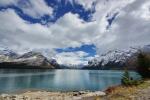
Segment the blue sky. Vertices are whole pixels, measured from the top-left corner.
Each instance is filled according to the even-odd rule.
[[[83,51],[89,54],[87,55],[90,56],[95,56],[96,54],[96,47],[93,45],[83,45],[80,47],[74,47],[76,48],[71,47],[60,49],[62,48],[58,48],[55,50],[59,53],[66,52],[72,52]]]
[[[49,56],[51,58],[55,58],[59,63],[64,64],[87,64],[88,60],[92,59],[110,50],[119,49],[126,49],[130,47],[140,46],[149,44],[149,27],[150,13],[149,8],[150,4],[149,0],[143,0],[143,3],[139,0],[120,0],[122,1],[114,0],[1,0],[0,3],[0,46],[14,50],[16,52],[22,53],[33,50],[48,50]]]
[[[94,7],[92,7],[91,9],[85,10],[83,6],[82,5],[75,2],[73,2],[73,6],[70,2],[67,2],[67,0],[58,1],[56,0],[45,0],[46,4],[54,9],[53,10],[53,11],[51,15],[46,14],[39,18],[33,18],[33,17],[26,14],[24,14],[24,13],[18,6],[12,5],[2,6],[1,5],[0,10],[9,9],[9,8],[14,9],[19,16],[23,19],[32,23],[41,23],[42,20],[46,21],[46,23],[53,22],[54,24],[57,20],[58,19],[66,14],[66,13],[71,12],[74,14],[78,14],[80,18],[84,20],[85,21],[91,21],[92,13],[96,12],[95,11]],[[21,1],[20,0],[19,5],[23,5],[26,6],[29,4],[27,3],[31,1],[29,0],[25,0],[27,1]],[[94,6],[94,2],[93,1],[93,6]]]

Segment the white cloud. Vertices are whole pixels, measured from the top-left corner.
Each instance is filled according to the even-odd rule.
[[[48,37],[51,38],[51,34],[48,28],[39,24],[32,24],[28,23],[19,17],[14,11],[15,10],[8,9],[8,10],[1,12],[0,13],[0,23],[2,26],[0,28],[1,32],[0,30],[1,39],[0,42],[2,43],[0,44],[16,50],[21,51],[27,49],[32,49],[40,47],[40,48],[44,47],[48,47],[49,46],[48,39],[49,41]]]
[[[145,9],[148,9],[148,7],[144,9],[143,10],[143,5],[147,5],[148,4],[147,0],[139,1],[141,0],[136,0],[136,1],[128,5],[124,8],[121,10],[119,15],[113,24],[111,29],[107,32],[105,34],[102,38],[99,38],[99,40],[95,40],[95,42],[97,46],[97,50],[100,54],[103,51],[115,49],[127,49],[132,46],[135,47],[135,46],[139,46],[146,45],[150,43],[149,39],[150,35],[149,33],[150,31],[149,26],[150,28],[150,22],[147,20],[150,20],[146,17],[139,17],[145,15]],[[141,15],[139,16],[136,15],[140,12],[138,11],[143,12],[139,14]],[[104,41],[102,43],[98,43],[102,40]]]
[[[92,8],[92,4],[98,0],[75,0],[76,2],[84,6],[85,10],[86,8],[87,10]]]
[[[87,34],[88,28],[86,27],[89,27],[89,30],[93,23],[88,23],[84,22],[83,24],[83,20],[79,19],[78,16],[70,13],[67,14],[63,17],[58,20],[55,24],[48,26],[49,27],[36,23],[38,24],[34,24],[28,23],[22,19],[16,14],[14,10],[10,9],[9,9],[2,12],[0,12],[0,24],[2,24],[4,25],[0,27],[1,32],[0,30],[1,40],[0,39],[1,45],[4,45],[12,49],[20,51],[25,50],[38,49],[43,48],[47,48],[51,49],[56,48],[63,48],[71,46],[72,47],[76,47],[80,46],[84,43],[91,43],[91,40],[89,39],[91,33],[89,35]]]
[[[24,2],[23,4],[18,4],[17,6],[21,8],[25,14],[29,14],[28,15],[33,17],[36,18],[42,17],[44,15],[51,15],[53,11],[53,9],[46,4],[44,0],[29,0],[29,2],[25,1]]]
[[[0,2],[0,6],[6,6],[12,4],[16,4],[16,1],[18,0],[1,0]]]
[[[106,0],[97,1],[96,10],[93,16],[93,22],[86,22],[79,18],[78,14],[67,13],[59,19],[58,19],[56,23],[45,26],[37,23],[35,24],[28,23],[19,17],[14,10],[10,9],[5,10],[0,12],[0,46],[6,46],[14,50],[19,51],[36,49],[47,48],[53,51],[54,47],[55,48],[78,47],[84,44],[95,44],[98,54],[103,52],[107,52],[107,50],[116,49],[114,48],[121,49],[125,49],[131,46],[145,45],[150,43],[150,33],[149,35],[150,29],[150,21],[149,15],[150,13],[149,8],[150,2],[147,0],[140,1],[142,0]],[[74,63],[72,64],[82,63],[82,59],[78,59],[83,57],[84,53],[79,54],[73,53],[61,53],[56,56],[60,63]],[[29,12],[23,11],[32,16],[37,17],[50,12],[47,7],[35,4],[43,1],[38,1],[29,9],[33,9]],[[112,24],[109,30],[106,30],[108,23],[106,16],[112,17],[115,12],[119,12],[117,17]],[[85,8],[92,3],[86,4],[89,2],[85,2]],[[81,2],[78,0],[79,4]],[[47,10],[42,10],[43,8]],[[31,1],[34,2],[34,0]]]
[[[82,65],[80,64],[85,65],[88,63],[88,60],[84,57],[89,55],[88,54],[88,53],[81,51],[77,51],[75,52],[66,52],[58,53],[55,57],[55,58],[59,64],[73,65],[71,64],[76,65],[80,65],[78,64]]]
[[[146,1],[145,3],[141,4],[141,6],[137,9],[133,11],[132,10],[132,15],[137,18],[139,18],[139,17],[143,19],[144,20],[148,20],[146,21],[150,20],[150,1]]]
[[[24,13],[34,18],[39,18],[45,15],[51,15],[53,11],[53,9],[46,4],[44,0],[23,0],[25,1],[21,0],[1,0],[0,2],[0,6],[14,5],[15,6],[20,7],[18,8],[22,9],[23,13]]]

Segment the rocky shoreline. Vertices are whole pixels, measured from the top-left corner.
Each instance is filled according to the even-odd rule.
[[[147,80],[142,83],[142,84],[135,86],[131,86],[127,87],[120,85],[107,88],[104,92],[102,91],[93,91],[95,92],[89,91],[84,91],[66,92],[51,92],[44,90],[33,90],[19,91],[14,93],[4,94],[0,94],[0,100],[150,100],[150,94],[149,96],[150,90],[150,80]]]
[[[27,91],[27,92],[15,94],[1,94],[0,96],[0,100],[89,100],[87,99],[91,100],[95,100],[96,97],[101,96],[105,96],[106,94],[104,92],[100,91],[91,92],[87,91],[70,92],[56,92],[40,91]]]

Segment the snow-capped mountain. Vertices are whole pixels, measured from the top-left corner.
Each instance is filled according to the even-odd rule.
[[[137,55],[139,52],[140,51],[148,53],[150,53],[150,45],[147,45],[141,48],[130,48],[127,50],[113,50],[101,55],[100,56],[93,59],[88,62],[88,66],[84,67],[86,68],[90,68],[103,69],[110,69],[108,68],[120,69],[121,67],[125,67],[127,63],[129,60],[137,57]]]
[[[24,55],[19,55],[11,50],[7,49],[0,49],[0,67],[9,67],[13,66],[14,67],[18,66],[18,67],[22,66],[25,68],[69,68],[65,65],[59,65],[55,59],[50,59],[44,56],[41,52],[33,51],[28,52],[23,54]],[[133,62],[136,60],[137,54],[141,51],[150,54],[150,45],[146,45],[146,46],[139,48],[130,48],[127,50],[114,50],[108,51],[108,52],[97,57],[89,61],[87,66],[82,66],[83,69],[89,68],[92,69],[121,69],[125,67],[125,66],[130,64],[130,66],[134,64]],[[81,65],[69,65],[67,66],[73,66],[70,68],[81,68]]]
[[[11,61],[13,59],[17,58],[18,56],[19,55],[11,50],[4,48],[0,48],[0,62],[4,62]]]
[[[17,67],[26,68],[55,68],[55,66],[51,64],[51,62],[44,56],[39,52],[33,52],[35,51],[28,52],[22,55],[18,55],[12,51],[10,50],[1,50],[0,53],[0,67],[15,67],[19,68]]]
[[[0,55],[2,55],[12,57],[17,57],[18,55],[18,54],[11,50],[4,48],[0,48]]]
[[[47,59],[47,58],[42,55],[41,53],[37,52],[30,52],[26,53],[22,55],[16,59],[13,60],[14,62],[19,63],[24,63],[28,66],[42,66],[44,68],[45,67],[46,68],[51,67],[49,68],[53,68],[53,67]]]
[[[135,53],[137,52],[137,50],[132,48],[133,49],[131,49],[127,51],[116,50],[107,52],[108,53],[102,54],[102,55],[98,57],[93,59],[94,60],[89,61],[89,65],[91,66],[95,66],[101,62],[101,65],[104,66],[110,62],[112,62],[119,63],[117,62],[123,63],[130,57]]]

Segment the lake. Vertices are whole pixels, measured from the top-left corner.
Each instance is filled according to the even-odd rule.
[[[35,69],[37,70],[29,69],[0,69],[0,92],[12,92],[20,90],[29,89],[42,89],[50,91],[70,91],[91,90],[89,91],[103,90],[110,86],[117,85],[118,85],[122,82],[121,81],[122,74],[125,72],[121,71],[105,70],[62,70],[41,70]],[[130,75],[135,79],[139,78],[139,75],[135,72],[130,72]]]

